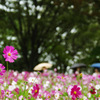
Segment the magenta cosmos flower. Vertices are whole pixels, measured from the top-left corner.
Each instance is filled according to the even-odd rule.
[[[13,50],[16,49],[12,46],[6,46],[3,51],[4,55],[3,53],[3,57],[5,58],[5,61],[7,61],[11,63],[13,63],[15,59],[16,60],[18,58],[17,54],[18,54],[17,50]]]
[[[96,94],[96,91],[94,87],[92,85],[90,92],[92,94]]]
[[[6,70],[4,70],[5,68],[1,63],[0,65],[0,75],[3,75],[4,74]]]
[[[76,98],[80,98],[81,94],[82,96],[80,89],[81,88],[76,85],[75,84],[71,90],[71,92],[72,100],[75,100]]]
[[[39,87],[37,83],[34,87],[33,85],[32,96],[32,97],[37,98],[37,97],[39,93]]]

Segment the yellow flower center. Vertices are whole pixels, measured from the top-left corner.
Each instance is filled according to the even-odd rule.
[[[100,98],[100,95],[99,96]]]
[[[54,96],[57,97],[57,95]]]
[[[63,75],[62,78],[63,79],[64,79]]]
[[[1,68],[0,70],[1,72]]]
[[[37,90],[35,90],[35,93],[37,93]]]
[[[47,97],[50,98],[50,96]]]
[[[82,77],[82,73],[80,73],[81,78]]]
[[[11,56],[11,53],[8,53],[8,56]]]
[[[76,90],[75,92],[74,90],[74,94],[77,94]]]
[[[9,92],[6,92],[7,95],[9,95]]]

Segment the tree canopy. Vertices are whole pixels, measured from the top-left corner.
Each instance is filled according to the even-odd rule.
[[[55,67],[56,67],[60,66],[61,70],[62,71],[66,71],[66,67],[71,65],[74,63],[79,62],[83,62],[87,64],[90,64],[94,62],[99,62],[100,60],[100,52],[99,54],[100,46],[100,20],[100,9],[99,11],[100,5],[100,1],[91,0],[85,1],[87,0],[70,0],[72,1],[64,0],[58,0],[60,1],[52,0],[53,1],[47,0],[1,0],[0,3],[0,34],[1,34],[0,38],[4,43],[1,48],[1,52],[2,51],[4,46],[8,45],[12,45],[16,47],[19,51],[20,57],[18,61],[16,61],[15,65],[19,67],[15,68],[16,69],[21,70],[25,70],[32,71],[33,67],[40,62],[48,61],[48,59],[53,62],[54,66]],[[16,40],[12,39],[12,37],[16,37]]]

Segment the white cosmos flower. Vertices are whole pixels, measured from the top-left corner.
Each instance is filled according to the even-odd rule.
[[[33,87],[30,87],[28,93],[31,94],[32,92]]]
[[[69,86],[68,87],[67,92],[70,97],[71,95],[71,89],[74,87],[71,85]]]
[[[81,92],[82,88],[81,86],[77,86],[81,89],[80,90]]]
[[[23,90],[27,90],[28,89],[28,85],[25,86],[27,87],[23,86],[22,87]]]
[[[4,87],[2,86],[0,86],[0,89],[3,90],[4,90]]]
[[[14,81],[12,81],[12,85],[16,85],[17,83]]]
[[[33,77],[29,77],[28,80],[29,83],[39,83],[39,80],[37,78]]]
[[[98,100],[100,100],[100,97],[98,97]]]
[[[91,97],[91,93],[89,93],[87,95],[89,99]]]
[[[20,73],[18,76],[18,79],[23,80],[23,77]]]
[[[14,74],[12,75],[17,76],[18,72],[16,71],[12,73]]]
[[[85,96],[83,96],[83,100],[87,100],[87,97]]]
[[[59,93],[55,93],[55,95],[54,95],[56,99],[59,99]]]
[[[47,81],[43,84],[44,89],[45,88],[49,87],[49,83],[51,82]]]
[[[5,81],[3,85],[6,87],[7,85],[7,83]]]
[[[16,87],[15,85],[10,85],[8,88],[9,91],[13,91]]]
[[[95,85],[95,89],[98,90],[100,89],[100,85]]]
[[[25,75],[25,72],[22,72],[22,75]]]
[[[44,100],[42,98],[38,98],[35,100]]]

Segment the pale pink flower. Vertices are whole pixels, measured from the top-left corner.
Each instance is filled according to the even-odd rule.
[[[6,97],[11,98],[12,98],[14,94],[12,94],[12,92],[8,90],[6,90],[5,95]]]
[[[67,92],[70,97],[71,95],[71,90],[73,87],[73,85],[69,85],[67,89]]]
[[[57,70],[57,68],[54,68],[55,73]]]
[[[3,84],[3,79],[4,78],[0,77],[0,84]]]
[[[46,100],[49,100],[51,98],[51,94],[48,92],[46,92]]]
[[[65,76],[57,76],[57,78],[61,80],[63,82],[65,82]]]
[[[19,95],[19,100],[22,100],[23,98],[22,94],[20,97]]]

